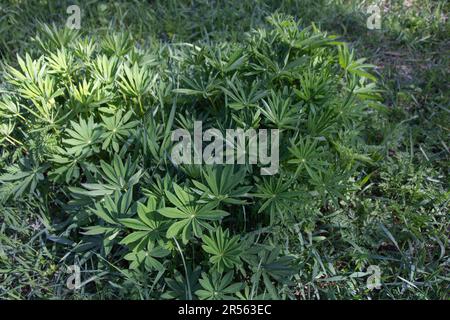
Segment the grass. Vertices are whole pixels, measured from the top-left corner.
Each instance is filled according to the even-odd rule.
[[[386,152],[378,163],[360,167],[361,177],[368,177],[364,184],[341,201],[338,209],[321,208],[289,228],[280,228],[272,232],[286,243],[283,251],[295,257],[294,291],[280,295],[302,299],[448,299],[449,271],[449,147],[449,42],[448,1],[391,1],[383,3],[382,30],[367,30],[366,25],[366,1],[294,1],[270,1],[258,0],[251,4],[245,1],[198,1],[100,2],[92,1],[83,9],[82,28],[88,34],[105,34],[110,30],[128,30],[138,43],[145,44],[154,41],[174,41],[215,43],[222,40],[239,41],[250,27],[265,26],[265,16],[277,10],[295,16],[306,25],[313,23],[351,43],[357,55],[367,57],[369,62],[376,65],[382,87],[383,105],[364,128],[368,136],[376,136]],[[44,203],[23,203],[3,207],[0,213],[0,298],[13,299],[57,298],[152,298],[152,283],[146,283],[145,275],[137,279],[113,269],[107,276],[95,267],[89,256],[79,256],[84,281],[92,276],[98,277],[76,292],[67,290],[65,283],[67,277],[60,247],[65,238],[49,236],[59,227],[46,211]],[[65,1],[38,1],[25,5],[20,1],[7,1],[0,6],[0,55],[3,63],[14,64],[16,54],[35,51],[36,21],[61,25],[65,22]],[[381,273],[381,288],[371,291],[366,286],[367,268],[372,265],[379,266]]]

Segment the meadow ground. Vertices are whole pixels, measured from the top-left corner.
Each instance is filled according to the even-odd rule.
[[[208,1],[170,1],[92,1],[82,5],[81,31],[88,35],[103,35],[113,31],[126,31],[132,34],[138,45],[144,46],[150,39],[171,42],[193,42],[242,41],[243,33],[253,28],[266,26],[266,17],[275,12],[291,15],[308,27],[312,22],[322,30],[339,36],[350,44],[358,57],[364,57],[375,66],[382,100],[374,106],[376,112],[363,124],[367,136],[375,136],[383,153],[378,161],[359,167],[360,188],[347,194],[337,206],[320,208],[315,216],[305,217],[292,227],[274,231],[283,241],[288,240],[282,250],[296,259],[295,274],[292,280],[295,284],[277,288],[279,298],[320,299],[449,299],[449,166],[450,154],[449,133],[450,51],[449,2],[428,0],[380,1],[381,25],[379,30],[369,30],[366,25],[368,1],[336,0],[304,0]],[[52,215],[35,209],[41,207],[30,199],[0,204],[0,298],[9,299],[56,298],[71,299],[110,298],[155,298],[154,287],[146,283],[136,287],[125,280],[117,284],[111,271],[91,269],[89,260],[83,266],[84,280],[95,275],[97,279],[81,290],[71,291],[66,288],[67,274],[61,271],[67,266],[61,261],[65,253],[61,239],[50,237],[46,226],[51,225]],[[0,4],[0,56],[3,64],[17,65],[16,55],[36,52],[40,22],[62,26],[67,21],[66,1],[36,1],[2,0]],[[372,274],[368,266],[376,266],[380,270],[381,288],[373,290],[367,287],[367,278]],[[5,167],[10,155],[1,147],[0,170]]]

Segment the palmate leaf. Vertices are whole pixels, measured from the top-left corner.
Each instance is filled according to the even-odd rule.
[[[27,53],[24,60],[19,56],[17,56],[18,63],[21,70],[20,71],[10,66],[7,66],[7,70],[6,77],[7,81],[13,84],[18,87],[21,87],[24,82],[38,83],[39,79],[43,78],[46,72],[46,65],[42,57],[34,61],[28,53]]]
[[[79,113],[87,113],[91,112],[94,108],[98,107],[102,104],[107,102],[113,98],[111,94],[103,88],[101,88],[100,83],[90,80],[82,79],[84,80],[76,84],[71,84],[70,89],[70,101],[71,107]]]
[[[289,147],[289,151],[294,158],[288,160],[288,163],[297,165],[296,174],[300,173],[304,168],[307,172],[311,176],[310,172],[322,170],[327,166],[327,162],[322,160],[324,151],[324,148],[319,146],[317,139],[313,139],[309,137],[302,137],[295,141],[291,141],[291,147]]]
[[[165,160],[169,146],[171,145],[171,132],[174,119],[176,112],[176,103],[173,103],[170,112],[165,120],[163,124],[158,124],[155,120],[153,116],[148,116],[146,125],[143,129],[142,141],[143,147],[144,156],[150,155],[154,158],[155,162],[161,162]]]
[[[109,58],[105,55],[97,56],[97,59],[91,64],[92,74],[95,79],[96,80],[101,83],[110,84],[117,78],[117,76],[120,64],[119,65],[119,60],[115,55]]]
[[[114,54],[118,57],[122,57],[130,51],[133,46],[132,39],[130,33],[124,32],[119,34],[110,34],[105,37],[101,45],[103,50],[110,56]]]
[[[21,111],[20,104],[15,101],[9,96],[5,95],[0,102],[0,114],[2,118],[11,118],[18,117],[21,119],[26,121],[26,119],[21,115]]]
[[[202,246],[203,250],[212,255],[209,261],[213,264],[215,269],[219,272],[222,273],[224,270],[233,268],[235,265],[239,265],[240,263],[241,244],[239,242],[239,236],[230,237],[228,228],[224,231],[219,226],[215,231],[210,233],[210,236],[204,235],[202,238],[203,245]]]
[[[25,81],[21,83],[21,86],[18,90],[21,94],[23,98],[29,99],[33,102],[33,106],[29,106],[28,104],[23,104],[23,106],[27,111],[38,119],[52,126],[63,120],[65,118],[58,119],[58,116],[62,109],[56,107],[56,101],[55,99],[63,94],[63,89],[58,87],[53,77],[47,74],[38,79],[37,82]]]
[[[262,100],[263,108],[260,109],[265,118],[277,128],[280,129],[295,129],[295,124],[298,120],[298,109],[292,105],[290,98],[283,99],[281,93],[276,93],[272,90],[270,97],[266,100],[264,99]]]
[[[193,298],[193,293],[200,289],[199,279],[201,272],[201,268],[197,267],[193,272],[188,266],[186,273],[188,277],[187,281],[182,273],[175,271],[175,274],[173,278],[165,278],[165,280],[169,289],[164,292],[161,297],[164,299],[173,299],[188,300],[192,300],[195,296]]]
[[[271,246],[265,250],[261,250],[258,255],[260,260],[262,269],[267,275],[276,280],[282,280],[286,281],[290,278],[288,277],[293,275],[294,271],[292,267],[293,257],[291,256],[285,256],[281,255],[281,246]]]
[[[371,74],[368,70],[375,68],[375,65],[363,63],[367,60],[363,58],[355,60],[354,55],[354,51],[348,49],[348,45],[344,44],[338,47],[338,58],[340,66],[349,74],[369,79],[369,80],[376,81],[376,77]]]
[[[165,195],[165,190],[167,190],[172,186],[173,182],[173,177],[166,173],[167,174],[163,177],[162,177],[158,174],[153,175],[155,176],[150,177],[148,185],[146,188],[143,188],[143,194],[149,197],[155,197],[158,199],[164,199]]]
[[[237,112],[232,114],[232,118],[236,123],[237,126],[241,128],[257,128],[260,126],[261,118],[261,112],[260,108],[255,108],[254,110],[248,111],[243,111]]]
[[[233,271],[229,271],[229,272],[222,276],[219,272],[214,272],[210,275],[202,272],[202,277],[199,281],[202,289],[196,291],[195,293],[200,300],[221,300],[225,299],[229,300],[236,299],[234,295],[238,292],[244,287],[244,283],[233,283]]]
[[[42,104],[47,103],[54,104],[54,99],[59,96],[63,94],[63,89],[58,88],[53,77],[47,74],[42,77],[38,79],[36,83],[34,82],[23,82],[19,91],[23,97],[32,100],[37,107],[41,106]]]
[[[255,81],[250,85],[250,89],[248,90],[244,83],[240,80],[234,75],[231,80],[227,80],[227,87],[221,87],[222,91],[225,93],[227,98],[226,102],[226,106],[234,110],[239,110],[246,109],[258,106],[258,102],[267,95],[267,91],[258,89],[258,85]]]
[[[119,144],[124,140],[130,136],[132,132],[132,128],[136,127],[140,123],[137,120],[129,121],[133,113],[132,111],[128,111],[124,116],[122,110],[118,110],[116,114],[111,117],[106,117],[102,115],[101,117],[104,122],[100,125],[105,129],[101,137],[104,140],[102,145],[102,149],[107,149],[111,146],[113,151],[117,153],[119,152]]]
[[[98,145],[100,142],[101,133],[100,126],[94,122],[92,115],[86,120],[80,117],[79,122],[70,121],[72,129],[67,129],[68,137],[65,139],[63,139],[63,143],[69,146],[67,149],[68,152],[76,155],[80,155],[82,153],[95,152],[99,152],[99,148]]]
[[[313,186],[315,191],[319,193],[324,203],[330,200],[336,205],[338,205],[338,199],[344,198],[343,193],[349,188],[348,181],[349,176],[349,172],[343,172],[337,168],[331,167],[327,171],[311,172],[311,177],[310,181]]]
[[[131,189],[131,187],[138,183],[141,176],[142,171],[141,169],[137,170],[138,165],[137,162],[133,162],[129,156],[124,164],[121,159],[116,153],[111,165],[103,161],[100,162],[100,166],[102,170],[101,174],[106,183],[112,188],[116,190],[126,190]]]
[[[239,186],[245,178],[246,174],[246,170],[244,166],[239,170],[235,171],[234,166],[230,165],[224,166],[214,166],[206,165],[202,171],[202,175],[204,183],[194,180],[192,181],[195,187],[197,187],[192,189],[201,196],[200,203],[209,202],[213,202],[217,204],[223,203],[230,204],[246,204],[245,200],[238,199],[244,197],[249,197],[248,192],[253,188],[250,186]]]
[[[49,73],[59,75],[67,79],[71,79],[72,75],[77,68],[78,67],[74,60],[72,53],[64,48],[56,50],[56,53],[50,53],[47,59],[48,64],[49,68]]]
[[[363,100],[382,100],[382,95],[381,97],[382,90],[377,88],[377,86],[375,82],[368,82],[366,78],[361,78],[353,90],[353,93]],[[381,109],[384,106],[380,105],[379,105]],[[352,107],[355,108],[354,104]],[[356,111],[358,110],[353,110]]]
[[[0,142],[6,141],[14,145],[20,144],[20,141],[17,140],[11,136],[14,132],[15,127],[15,123],[11,121],[7,122],[9,123],[1,123],[0,126]]]
[[[295,21],[293,17],[282,14],[273,14],[267,19],[270,24],[275,27],[276,32],[284,42],[290,45],[291,47],[308,51],[316,48],[331,45],[339,45],[341,42],[335,40],[337,36],[327,36],[326,34],[322,33],[313,25],[310,27],[304,28],[299,21]]]
[[[158,77],[158,73],[154,73],[146,66],[140,66],[136,63],[131,66],[132,67],[125,65],[123,68],[124,73],[119,75],[119,79],[118,84],[122,93],[126,96],[132,97],[136,99],[139,105],[140,111],[142,115],[144,113],[144,109],[142,99],[144,95],[148,94],[152,94],[151,89],[155,84]]]
[[[100,167],[101,169],[100,174],[104,181],[101,183],[81,183],[84,189],[76,187],[69,187],[69,189],[74,195],[91,197],[95,197],[107,195],[111,195],[114,191],[119,191],[123,192],[132,189],[132,187],[138,183],[142,173],[141,169],[137,170],[138,162],[132,162],[129,156],[124,164],[121,159],[116,153],[111,165],[102,160],[100,162]]]
[[[206,62],[210,64],[215,68],[222,74],[226,74],[240,69],[243,65],[244,66],[248,58],[248,54],[245,52],[244,48],[239,48],[231,52],[231,50],[224,50],[228,47],[221,46],[215,48],[214,47],[205,54],[205,58]]]
[[[40,35],[36,39],[36,40],[44,51],[49,51],[52,49],[58,49],[67,47],[71,43],[75,41],[79,34],[78,30],[70,28],[58,28],[54,23],[51,27],[46,24],[40,24],[39,27]]]
[[[140,266],[144,266],[146,270],[156,270],[160,271],[164,269],[164,266],[156,258],[162,258],[170,254],[170,251],[159,246],[155,246],[154,242],[148,242],[146,248],[138,251],[133,251],[125,255],[123,259],[130,261],[130,269],[136,269],[140,267]]]
[[[166,236],[170,238],[177,236],[181,231],[182,235],[182,239],[183,243],[187,243],[193,234],[197,237],[201,237],[204,228],[211,230],[214,228],[206,221],[217,221],[230,214],[222,210],[215,209],[217,205],[213,203],[202,204],[196,203],[196,199],[193,194],[174,183],[173,187],[176,195],[167,190],[165,193],[171,204],[176,207],[167,207],[159,209],[158,212],[162,215],[169,218],[178,220],[169,227]]]
[[[295,56],[291,52],[283,53],[284,57],[281,62],[278,55],[282,54],[277,50],[273,50],[270,44],[268,45],[265,41],[275,41],[276,35],[272,33],[269,35],[263,33],[260,35],[263,39],[263,45],[258,41],[252,44],[254,52],[255,63],[250,63],[251,71],[247,75],[257,75],[262,78],[266,78],[270,82],[274,82],[294,79],[301,73],[303,68],[307,65],[310,60],[310,57],[306,55],[302,55],[294,59]]]
[[[148,242],[152,242],[155,244],[158,240],[162,239],[165,234],[167,224],[157,212],[158,208],[155,197],[149,197],[146,205],[138,201],[137,208],[138,218],[128,218],[120,219],[120,223],[124,225],[124,226],[133,230],[134,231],[121,240],[121,244],[129,245],[134,250],[138,250],[146,247]]]
[[[49,173],[49,177],[52,179],[65,181],[68,185],[71,181],[76,180],[80,177],[80,166],[82,166],[86,160],[86,154],[77,155],[69,152],[62,148],[59,147],[55,149],[58,153],[56,154],[50,159],[56,168],[53,168]]]
[[[373,165],[374,163],[373,159],[367,154],[363,154],[358,152],[357,145],[353,144],[347,140],[341,142],[339,141],[333,142],[333,145],[337,152],[339,153],[343,163],[348,163],[348,169],[350,169],[356,161],[358,161]],[[344,136],[346,133],[344,132],[340,135]]]
[[[336,128],[337,119],[335,110],[329,107],[316,113],[317,112],[310,112],[306,123],[307,131],[311,136],[315,137],[319,137],[323,136],[326,137],[330,135],[335,132]]]
[[[46,164],[41,166],[37,161],[32,160],[28,158],[21,158],[19,161],[19,165],[15,165],[6,169],[10,172],[0,175],[0,183],[8,186],[7,198],[8,196],[13,195],[15,200],[21,196],[28,190],[28,194],[33,194],[36,190],[40,182],[44,180],[44,174],[49,167],[50,166]]]
[[[133,198],[132,190],[128,190],[124,195],[116,191],[112,196],[108,195],[104,196],[104,201],[95,203],[95,207],[90,209],[91,214],[92,213],[103,221],[102,225],[97,225],[86,227],[84,235],[96,235],[103,234],[105,242],[112,242],[123,228],[123,224],[119,220],[128,218],[134,215]]]
[[[83,37],[85,38],[79,38],[73,43],[73,47],[75,55],[79,58],[87,65],[91,62],[91,58],[93,54],[96,50],[97,48],[97,44],[95,40],[94,42],[94,39],[87,37]]]
[[[292,179],[286,180],[281,177],[270,177],[268,178],[264,178],[261,182],[257,184],[257,192],[252,196],[262,199],[262,204],[259,208],[258,213],[266,211],[270,213],[271,221],[273,221],[275,214],[279,213],[292,211],[291,205],[299,201],[299,197],[301,196],[301,192],[297,190],[292,190],[291,183],[292,185]]]
[[[324,105],[330,101],[333,94],[333,88],[331,84],[331,74],[325,69],[318,72],[311,67],[308,67],[308,69],[297,76],[300,83],[299,88],[294,88],[294,91],[301,104],[306,107],[308,111],[312,111],[314,113],[318,112]]]
[[[197,77],[189,78],[185,76],[181,76],[181,78],[185,84],[185,88],[178,88],[173,90],[174,93],[178,93],[188,95],[200,96],[204,98],[204,99],[208,99],[212,97],[220,92],[220,82],[217,78],[217,76],[210,73],[208,76],[207,80],[205,80],[201,77]]]
[[[288,283],[291,277],[294,275],[295,271],[292,266],[293,258],[292,256],[285,256],[281,255],[281,249],[279,246],[271,245],[253,245],[242,257],[243,260],[248,262],[252,266],[253,272],[251,280],[253,284],[259,284],[261,280],[272,299],[279,299],[278,291],[272,282],[274,280],[283,283]]]

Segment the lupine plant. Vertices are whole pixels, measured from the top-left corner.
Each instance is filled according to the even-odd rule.
[[[130,297],[139,297],[142,288],[147,288],[148,298],[185,299],[263,299],[296,298],[295,275],[303,261],[288,247],[280,233],[295,225],[303,230],[311,231],[318,215],[325,215],[367,180],[360,167],[379,160],[379,148],[372,145],[361,132],[361,120],[370,116],[379,96],[371,65],[356,57],[346,43],[312,26],[304,28],[291,17],[276,14],[267,18],[271,28],[250,30],[239,42],[201,43],[166,43],[154,41],[145,46],[137,44],[130,33],[112,33],[102,39],[86,36],[76,31],[44,25],[36,40],[41,49],[17,57],[17,66],[6,66],[5,81],[0,100],[0,136],[3,164],[0,177],[0,201],[4,207],[26,204],[42,216],[50,239],[60,246],[61,264],[89,266],[102,272],[95,284],[130,290]],[[195,121],[203,121],[203,128],[235,129],[278,129],[280,133],[280,157],[278,173],[268,176],[260,175],[259,164],[176,164],[171,157],[173,129],[182,128],[191,132]],[[313,235],[310,242],[321,241],[321,235]],[[88,285],[85,290],[96,290]]]

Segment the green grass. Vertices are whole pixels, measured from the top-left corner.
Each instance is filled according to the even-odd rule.
[[[407,1],[410,6],[401,1],[390,1],[383,14],[381,30],[367,30],[366,25],[366,1],[325,0],[247,1],[198,1],[99,2],[93,1],[83,8],[82,32],[89,35],[102,36],[113,30],[127,30],[142,47],[155,42],[195,42],[213,44],[223,41],[241,42],[245,32],[256,27],[267,28],[266,17],[277,10],[300,19],[305,26],[315,23],[322,30],[339,35],[353,47],[358,57],[364,57],[377,68],[383,103],[361,126],[367,140],[383,152],[378,162],[359,166],[356,177],[362,181],[360,188],[348,193],[338,206],[325,206],[314,208],[288,227],[280,225],[270,229],[274,242],[283,243],[282,251],[294,258],[295,274],[290,284],[278,292],[281,298],[317,299],[449,299],[449,165],[450,155],[449,132],[449,28],[448,14],[450,5],[448,1]],[[13,299],[57,298],[79,299],[100,298],[131,298],[143,299],[155,297],[153,283],[143,274],[131,274],[95,256],[79,254],[77,263],[82,267],[83,279],[96,278],[75,292],[66,289],[65,257],[65,241],[70,241],[70,232],[61,225],[60,217],[48,211],[44,200],[10,202],[0,207],[0,298]],[[36,22],[65,24],[65,1],[36,1],[26,5],[18,0],[0,4],[0,56],[4,64],[17,65],[16,54],[24,56],[24,52],[39,53],[36,35],[40,32]],[[372,264],[380,267],[382,288],[371,291],[366,288],[367,268]],[[2,146],[0,150],[0,170],[11,156],[18,158],[19,154],[11,154]],[[249,293],[241,292],[241,297],[248,297]]]

